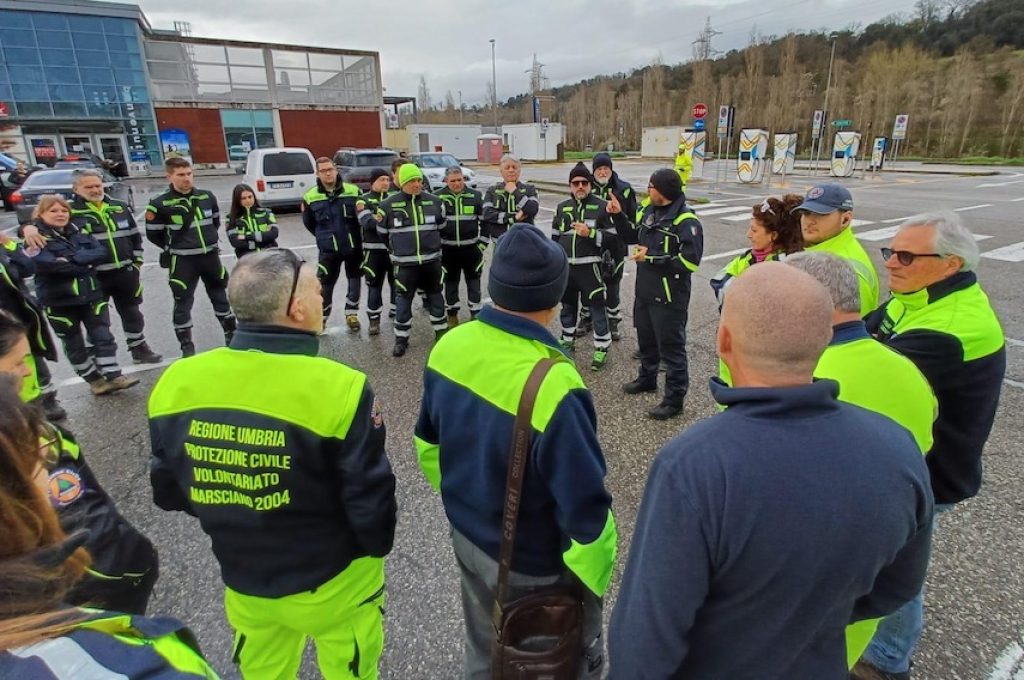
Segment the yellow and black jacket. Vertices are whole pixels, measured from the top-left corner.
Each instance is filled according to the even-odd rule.
[[[676,201],[664,206],[647,205],[641,209],[635,231],[635,239],[625,239],[648,248],[644,261],[638,262],[637,269],[636,295],[638,299],[661,304],[670,304],[675,300],[680,300],[689,293],[691,275],[699,266],[703,251],[703,230],[700,222],[686,204],[684,196],[680,196]]]
[[[93,235],[107,250],[107,259],[96,266],[96,271],[109,271],[118,270],[142,261],[144,255],[142,234],[127,203],[105,196],[100,205],[94,205],[77,194],[71,204],[72,220],[84,233]]]
[[[229,346],[175,362],[159,379],[149,399],[149,414],[152,445],[151,479],[155,503],[163,509],[185,511],[198,517],[220,564],[225,585],[243,594],[275,598],[310,590],[330,580],[360,557],[382,558],[391,551],[396,517],[395,482],[385,450],[385,427],[377,402],[364,374],[334,360],[317,356],[319,342],[316,334],[277,327],[240,325]]]
[[[220,226],[220,214],[218,202],[212,192],[194,188],[187,194],[179,193],[171,187],[168,191],[152,199],[146,209],[146,234],[148,239],[162,250],[174,255],[190,256],[218,251],[218,234]]]
[[[226,233],[229,241],[234,248],[237,257],[262,249],[277,247],[278,230],[274,213],[270,209],[260,208],[245,208],[237,218],[229,218]]]

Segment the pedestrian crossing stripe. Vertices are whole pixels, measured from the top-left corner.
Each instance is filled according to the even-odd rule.
[[[858,239],[866,241],[881,241],[891,239],[898,232],[900,225],[891,226],[855,234]],[[980,241],[992,238],[992,236],[983,234],[974,234],[975,241]]]
[[[1024,242],[1019,242],[990,251],[981,254],[982,257],[1010,262],[1024,262]]]

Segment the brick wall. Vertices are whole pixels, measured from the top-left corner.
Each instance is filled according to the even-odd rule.
[[[323,156],[332,157],[338,148],[346,146],[361,148],[372,148],[381,146],[380,115],[374,112],[322,111],[280,110],[280,116],[284,145],[308,148],[315,157]]]
[[[171,108],[155,108],[158,129],[184,129],[189,133],[192,158],[194,163],[228,163],[228,157],[219,109]]]

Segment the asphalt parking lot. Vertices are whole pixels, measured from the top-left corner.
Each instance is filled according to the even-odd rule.
[[[905,217],[941,207],[956,210],[974,231],[983,254],[977,275],[1002,320],[1008,343],[1009,367],[996,424],[985,453],[985,484],[980,495],[942,518],[936,541],[926,600],[926,628],[913,677],[940,680],[1007,680],[1024,678],[1024,480],[1019,472],[1024,466],[1024,211],[1024,173],[1005,168],[995,175],[894,173],[844,180],[855,198],[855,231],[883,273],[879,251]],[[387,640],[381,671],[384,678],[459,678],[462,627],[457,574],[441,504],[419,472],[411,439],[418,410],[422,368],[432,337],[426,316],[416,312],[410,352],[400,360],[391,358],[391,325],[385,318],[380,337],[348,334],[338,314],[321,342],[322,353],[367,372],[384,409],[391,460],[398,480],[399,516],[395,548],[388,562]],[[692,387],[683,418],[658,424],[643,417],[657,396],[623,396],[620,386],[636,376],[630,355],[637,344],[628,320],[633,297],[631,264],[623,284],[624,339],[613,347],[609,365],[600,374],[589,371],[590,341],[582,339],[576,354],[585,379],[594,394],[620,535],[620,561],[606,605],[606,616],[613,606],[649,464],[661,445],[690,424],[715,413],[706,382],[718,369],[713,345],[718,313],[707,280],[737,252],[747,247],[745,236],[750,207],[768,194],[801,193],[815,181],[805,172],[787,178],[787,186],[758,186],[703,180],[692,182],[688,195],[710,200],[696,207],[706,229],[705,260],[694,278],[688,337]],[[146,395],[161,371],[159,366],[138,372],[143,382],[129,391],[104,398],[94,398],[63,358],[54,371],[69,420],[98,476],[129,519],[154,540],[160,552],[161,570],[150,611],[180,617],[192,627],[212,663],[226,678],[237,675],[229,660],[231,633],[224,619],[220,576],[208,543],[194,518],[162,512],[152,504],[148,478],[148,430],[145,417]],[[152,348],[171,360],[178,355],[170,320],[171,300],[164,273],[156,265],[157,251],[149,246],[143,276],[147,332]],[[570,164],[526,166],[523,178],[542,181],[540,226],[548,227],[553,207],[564,198]],[[281,244],[315,261],[316,249],[295,212],[280,214]],[[223,342],[208,301],[200,292],[195,306],[196,342],[201,351]],[[640,189],[657,164],[646,161],[616,161],[616,170]],[[199,177],[199,184],[216,192],[225,211],[235,176]],[[139,209],[151,193],[164,191],[161,181],[134,181]],[[317,677],[314,664],[306,663],[302,677]],[[481,169],[483,181],[497,179],[495,170]],[[120,355],[125,365],[131,364],[122,341]],[[116,336],[124,338],[118,321],[113,322]]]

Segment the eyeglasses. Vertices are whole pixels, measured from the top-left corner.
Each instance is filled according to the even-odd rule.
[[[302,268],[306,261],[293,251],[288,249],[281,249],[281,251],[288,254],[293,266],[293,279],[286,309],[286,313],[290,309],[294,300]]]
[[[569,183],[573,186],[588,186],[591,184],[589,180],[574,180]]]
[[[898,250],[894,250],[890,248],[881,248],[881,252],[885,261],[887,261],[895,255],[899,263],[904,266],[908,266],[912,264],[916,258],[927,257],[943,258],[945,255],[934,253],[915,253],[908,251]]]

